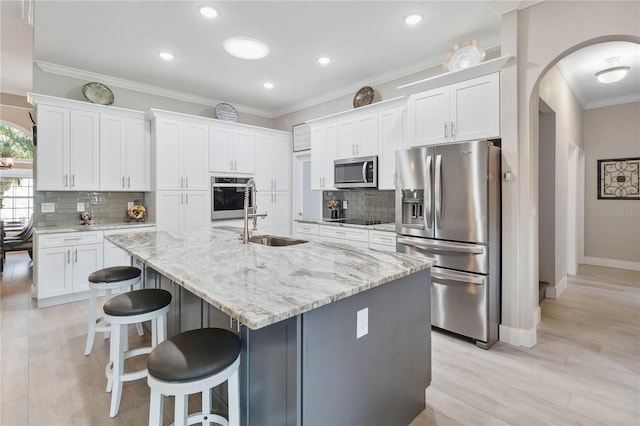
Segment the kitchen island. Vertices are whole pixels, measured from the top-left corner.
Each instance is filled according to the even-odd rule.
[[[275,247],[242,243],[237,230],[214,228],[209,230],[170,233],[162,232],[111,235],[106,238],[146,264],[146,286],[166,288],[174,293],[169,330],[170,334],[199,327],[220,326],[238,330],[243,344],[241,372],[241,424],[254,425],[372,425],[409,424],[424,408],[424,392],[431,380],[429,270],[434,261],[426,258],[309,242],[285,247]],[[226,392],[220,388],[216,393],[224,401]]]

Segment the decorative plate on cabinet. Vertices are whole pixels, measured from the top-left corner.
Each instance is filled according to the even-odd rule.
[[[234,122],[238,122],[238,113],[232,105],[225,103],[219,103],[215,108],[215,112],[216,118],[220,120]]]
[[[358,90],[353,99],[353,104],[354,108],[358,108],[358,107],[371,104],[374,98],[374,89],[369,86],[366,86]]]
[[[469,41],[464,41],[457,44],[450,50],[443,64],[444,71],[455,71],[467,68],[478,64],[483,61],[486,55],[485,51],[481,48],[476,40]]]
[[[85,98],[89,101],[93,103],[104,105],[112,105],[114,101],[114,94],[108,87],[101,83],[97,82],[91,82],[86,84],[82,88],[82,92]]]

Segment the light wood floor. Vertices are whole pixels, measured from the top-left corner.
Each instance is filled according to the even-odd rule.
[[[640,273],[593,267],[581,267],[577,276],[569,278],[567,288],[559,300],[545,300],[542,305],[542,321],[538,327],[538,344],[532,350],[498,343],[486,352],[467,342],[438,333],[433,333],[433,382],[426,392],[427,407],[410,426],[445,425],[541,425],[548,424],[639,425],[640,419]],[[87,302],[78,302],[39,310],[30,297],[31,271],[25,254],[9,254],[0,289],[0,382],[0,425],[145,425],[148,420],[148,389],[144,380],[126,383],[119,415],[114,419],[108,418],[109,396],[105,391],[104,367],[108,359],[108,342],[98,336],[91,356],[82,355],[86,338]],[[134,346],[145,341],[146,337],[139,340],[133,328],[130,335]],[[172,402],[168,400],[164,411],[170,412]]]

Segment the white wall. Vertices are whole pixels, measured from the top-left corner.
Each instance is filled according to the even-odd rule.
[[[640,271],[640,200],[597,200],[597,160],[636,157],[640,157],[640,102],[626,104],[586,110],[584,124],[585,143],[584,147],[586,163],[585,231],[585,263],[597,264],[633,269],[634,264]],[[627,266],[619,262],[628,262]]]
[[[640,26],[637,21],[640,14],[640,2],[610,1],[544,1],[516,13],[517,19],[513,23],[513,13],[503,17],[502,51],[516,56],[517,70],[513,70],[511,64],[503,70],[502,85],[514,99],[505,99],[503,90],[502,103],[503,107],[517,101],[517,114],[502,113],[503,139],[503,170],[513,170],[517,179],[511,184],[503,186],[503,233],[511,237],[503,239],[503,263],[508,265],[503,270],[503,279],[501,340],[517,345],[532,346],[536,344],[537,292],[537,266],[536,257],[538,249],[535,235],[537,224],[537,169],[533,154],[537,154],[538,136],[538,84],[542,76],[560,59],[568,54],[585,46],[605,41],[622,40],[640,42]],[[514,94],[511,89],[514,84],[518,87]],[[505,212],[505,205],[514,210]],[[506,50],[507,43],[512,51]]]
[[[32,123],[29,117],[29,113],[32,109],[32,107],[27,101],[26,97],[4,93],[0,93],[0,122],[5,123],[10,123],[19,128],[27,134],[31,135],[32,131]]]

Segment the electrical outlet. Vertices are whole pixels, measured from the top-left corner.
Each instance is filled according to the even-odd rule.
[[[368,334],[368,308],[357,311],[357,339],[358,339]]]
[[[55,203],[42,203],[41,206],[41,212],[44,213],[51,213],[55,212]]]
[[[131,209],[133,207],[134,203],[135,202],[127,202],[127,209]]]
[[[347,200],[344,200],[342,203],[342,207],[344,210],[348,209],[348,204]]]
[[[85,203],[83,202],[78,202],[77,205],[77,212],[84,212],[85,210]]]

